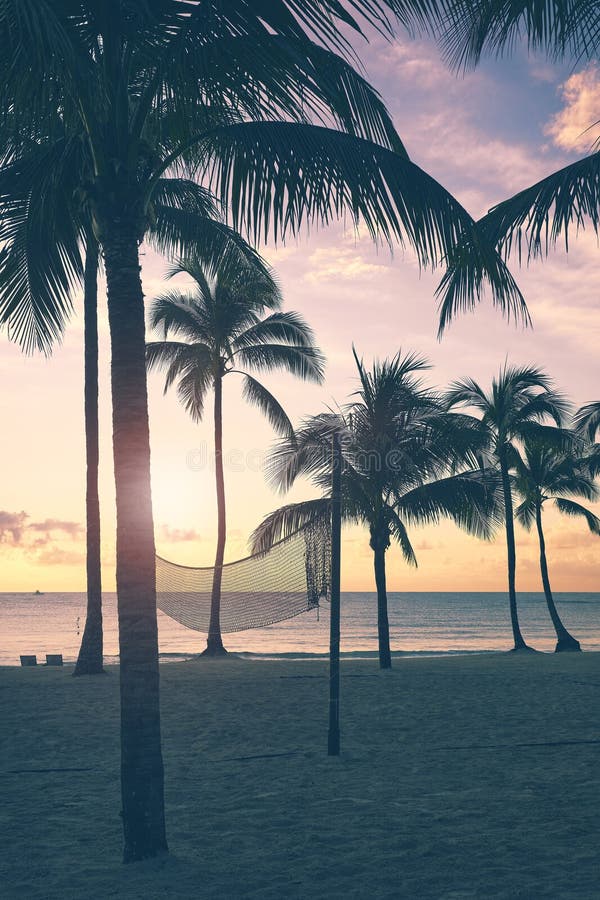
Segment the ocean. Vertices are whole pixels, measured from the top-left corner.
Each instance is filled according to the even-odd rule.
[[[389,593],[389,613],[393,655],[411,656],[477,653],[506,650],[512,645],[507,595],[503,593],[435,592]],[[50,593],[37,596],[23,593],[2,593],[0,597],[0,665],[19,665],[20,654],[37,654],[38,662],[45,662],[45,653],[62,653],[65,663],[73,663],[76,659],[85,620],[86,599],[84,593]],[[314,610],[287,621],[259,629],[223,635],[227,649],[255,659],[314,657],[328,652],[328,603],[323,602],[318,613]],[[347,592],[341,597],[341,656],[368,657],[377,655],[376,594]],[[563,621],[585,650],[600,650],[600,593],[556,593],[555,600]],[[552,651],[555,640],[543,593],[523,593],[519,595],[519,612],[522,631],[527,642],[536,649]],[[185,658],[203,650],[206,635],[185,628],[159,611],[159,647],[162,661]],[[118,661],[118,635],[115,594],[104,595],[104,648],[106,663]]]

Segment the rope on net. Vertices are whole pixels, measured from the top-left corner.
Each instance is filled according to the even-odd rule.
[[[290,618],[319,607],[320,598],[329,599],[331,556],[329,527],[322,523],[305,526],[272,546],[269,550],[224,565],[222,571],[220,616],[222,633],[228,633],[263,627]],[[160,610],[181,624],[197,631],[208,633],[214,567],[197,568],[178,565],[156,555],[157,605]]]

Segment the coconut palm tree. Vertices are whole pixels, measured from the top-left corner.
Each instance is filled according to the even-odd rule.
[[[341,480],[343,520],[365,525],[369,530],[377,595],[379,660],[381,669],[391,668],[385,554],[393,539],[399,546],[408,565],[418,565],[408,531],[410,525],[437,523],[441,517],[449,517],[472,534],[487,538],[493,530],[497,479],[474,467],[485,436],[471,418],[446,412],[436,395],[422,386],[419,375],[429,364],[416,354],[399,355],[374,365],[369,372],[355,354],[360,382],[357,398],[342,409],[314,416],[276,448],[270,460],[270,477],[278,489],[287,490],[299,475],[307,475],[325,492],[322,498],[284,506],[268,515],[252,534],[252,552],[263,551],[307,522],[327,521],[330,514],[331,445],[334,432],[341,436],[343,466]]]
[[[71,191],[57,193],[54,170],[55,156],[48,144],[28,141],[21,149],[19,156],[8,161],[0,171],[0,194],[1,234],[8,240],[0,264],[3,276],[0,295],[6,314],[9,334],[15,338],[39,335],[38,349],[48,353],[60,337],[72,308],[69,277],[82,282],[84,314],[86,473],[86,541],[87,601],[86,620],[74,676],[103,673],[103,647],[99,500],[98,493],[98,341],[97,308],[98,248],[88,210],[73,182]],[[157,188],[153,216],[148,235],[149,243],[160,252],[172,255],[192,240],[210,265],[234,265],[242,261],[267,274],[267,269],[259,256],[237,233],[222,222],[215,198],[193,182],[180,178],[165,178]],[[58,247],[62,269],[53,249],[39,233],[38,211],[44,204],[49,207],[49,215],[59,223],[71,216],[79,228],[73,236],[64,235]],[[71,172],[92,171],[91,162],[85,158],[86,148],[81,144],[71,156]],[[52,309],[51,293],[59,287],[61,303],[46,332],[39,317],[40,310]],[[24,348],[29,351],[34,348],[25,340]],[[81,243],[84,247],[84,263],[80,254]],[[67,204],[68,214],[62,209]]]
[[[173,0],[0,0],[0,80],[2,84],[2,121],[12,120],[11,134],[0,154],[3,161],[18,160],[24,143],[41,141],[52,157],[52,195],[67,198],[80,191],[89,209],[106,272],[112,362],[113,444],[117,515],[117,586],[119,615],[124,859],[129,861],[166,852],[159,703],[159,683],[153,524],[151,503],[143,296],[138,248],[154,217],[157,192],[164,174],[190,175],[212,187],[230,213],[232,224],[246,227],[251,235],[282,239],[310,222],[327,222],[345,212],[383,241],[408,240],[423,264],[438,262],[472,225],[472,220],[454,199],[409,159],[380,99],[349,62],[353,52],[341,26],[361,38],[365,22],[385,31],[404,6],[395,0],[357,0],[348,8],[332,0],[315,4],[306,0],[275,0],[257,9],[243,0],[214,5]],[[54,264],[46,281],[46,300],[31,321],[18,317],[10,298],[0,306],[0,323],[10,321],[15,336],[24,342],[46,342],[60,324],[67,289],[74,283],[72,257],[79,225],[63,202],[54,213],[47,195],[38,209],[34,237]],[[9,251],[0,258],[0,281],[3,265],[23,270],[23,260]],[[484,248],[494,281],[503,262]],[[93,172],[74,165],[83,144]]]
[[[312,331],[298,313],[281,311],[281,293],[273,278],[250,266],[222,267],[212,271],[197,260],[188,259],[177,264],[171,271],[171,275],[186,273],[196,282],[194,294],[170,291],[154,300],[150,312],[150,325],[164,330],[164,340],[147,343],[147,367],[167,369],[165,392],[175,383],[181,403],[196,422],[203,418],[206,395],[211,389],[214,394],[213,418],[218,529],[206,654],[212,656],[225,655],[220,626],[221,581],[226,538],[226,506],[223,461],[222,431],[223,425],[223,381],[226,375],[240,375],[243,380],[243,396],[265,414],[275,429],[287,435],[293,431],[290,421],[283,408],[266,387],[248,372],[287,371],[303,379],[320,383],[323,378],[323,357],[314,344]]]
[[[490,451],[500,473],[502,485],[507,552],[509,601],[514,650],[530,650],[521,633],[518,617],[515,576],[516,572],[516,549],[515,544],[513,502],[510,480],[510,471],[515,452],[515,442],[545,435],[549,426],[543,424],[548,418],[560,426],[569,406],[565,398],[554,389],[550,378],[540,370],[532,366],[518,367],[510,366],[506,363],[492,382],[491,390],[487,392],[473,379],[467,378],[456,381],[450,387],[446,395],[447,408],[468,407],[479,413],[481,423],[488,433]]]
[[[557,636],[556,652],[581,650],[580,644],[567,630],[561,620],[555,605],[550,584],[546,554],[546,545],[542,525],[542,511],[545,503],[549,501],[561,512],[567,515],[584,517],[592,534],[600,534],[600,521],[594,514],[571,498],[579,496],[591,501],[598,497],[598,492],[588,471],[587,459],[574,455],[575,446],[567,453],[556,449],[562,435],[557,435],[558,440],[526,440],[522,451],[516,451],[513,458],[514,478],[513,483],[522,500],[515,510],[516,517],[523,526],[529,530],[535,521],[539,541],[541,575],[548,608]]]

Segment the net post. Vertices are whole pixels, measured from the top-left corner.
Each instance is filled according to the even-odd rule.
[[[330,651],[328,756],[340,756],[340,747],[339,700],[340,684],[340,579],[341,557],[341,482],[342,460],[339,433],[334,433],[332,441],[331,541],[331,588],[330,611]]]

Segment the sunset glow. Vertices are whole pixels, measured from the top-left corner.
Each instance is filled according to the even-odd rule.
[[[486,305],[458,319],[438,343],[434,292],[441,273],[420,273],[411,250],[375,248],[367,235],[356,235],[339,224],[278,248],[262,248],[281,282],[286,309],[298,309],[311,325],[328,361],[325,387],[308,386],[284,375],[264,378],[295,422],[349,395],[356,386],[351,350],[353,341],[365,361],[394,354],[400,348],[428,355],[433,365],[429,382],[442,387],[454,378],[469,375],[486,385],[507,357],[514,363],[533,363],[547,370],[577,406],[597,397],[599,329],[597,290],[600,256],[594,235],[584,232],[570,248],[524,270],[513,267],[533,318],[534,330],[522,331]],[[412,158],[451,190],[474,216],[587,151],[598,134],[584,131],[596,118],[600,99],[600,78],[594,66],[572,73],[565,67],[518,55],[509,63],[488,63],[460,80],[449,73],[432,45],[400,38],[389,46],[376,38],[361,53],[369,80],[379,89]],[[83,393],[83,328],[78,312],[52,358],[25,358],[4,333],[0,336],[3,434],[0,456],[4,476],[0,507],[0,551],[3,591],[68,590],[85,589]],[[154,506],[157,552],[183,564],[210,565],[214,551],[216,516],[211,455],[212,429],[210,418],[195,426],[172,395],[162,396],[162,375],[149,379]],[[275,437],[269,425],[241,399],[240,386],[232,376],[225,387],[224,412],[229,560],[246,555],[248,534],[281,500],[265,482],[261,465]],[[389,590],[501,590],[505,579],[505,549],[501,533],[491,545],[466,536],[449,524],[413,533],[420,568],[409,570],[394,547],[388,553]],[[553,584],[558,591],[597,590],[600,582],[600,545],[580,521],[566,521],[548,512],[547,538]],[[101,492],[105,589],[114,590],[114,525],[108,343],[105,302],[101,300]],[[342,588],[348,590],[373,590],[372,560],[366,532],[355,527],[344,532]],[[537,539],[518,529],[518,588],[540,591]],[[148,250],[143,257],[144,291],[149,299],[163,289],[164,261]],[[313,496],[307,483],[291,492],[290,499]]]

